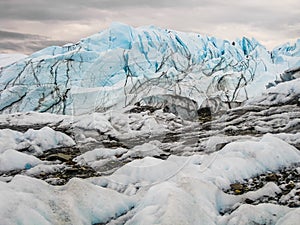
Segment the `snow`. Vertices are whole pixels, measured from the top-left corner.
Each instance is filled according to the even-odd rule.
[[[0,130],[0,171],[1,173],[13,170],[19,170],[30,169],[39,164],[43,162],[31,154],[39,155],[46,151],[50,149],[62,147],[69,147],[75,145],[75,143],[70,137],[63,133],[56,131],[48,127],[44,127],[38,130],[29,129],[24,133],[8,129],[4,129]]]
[[[73,159],[73,161],[79,164],[80,165],[88,165],[95,169],[96,169],[101,166],[103,166],[107,163],[112,160],[115,160],[126,152],[127,152],[127,150],[123,148],[112,149],[102,148],[96,148],[96,149],[89,151]]]
[[[121,155],[128,151],[127,150],[123,148],[112,149],[102,148],[96,148],[96,149],[89,151],[75,158],[74,161],[78,162],[82,162],[86,163],[91,162],[97,160],[101,158],[106,158],[113,157],[117,155]]]
[[[16,140],[20,140],[22,136],[22,133],[20,132],[15,131],[8,129],[2,129],[4,130],[0,130],[0,147],[1,151],[0,153],[2,153],[7,150],[10,149],[16,149],[17,147],[17,145]]]
[[[156,146],[150,143],[144,143],[146,144],[136,146],[128,151],[128,152],[123,155],[122,158],[132,157],[135,158],[143,158],[149,156],[151,157],[158,156],[164,153],[163,151],[162,151]]]
[[[5,145],[14,145],[10,148],[15,148],[19,149],[25,146],[31,145],[33,150],[38,151],[42,149],[38,147],[38,143],[31,143],[34,142],[43,142],[45,145],[49,138],[49,146],[44,149],[44,151],[50,148],[72,146],[76,142],[85,143],[90,140],[92,141],[103,140],[103,135],[117,138],[122,143],[129,148],[134,147],[137,143],[130,139],[133,139],[138,136],[143,136],[146,138],[158,140],[163,139],[166,132],[178,129],[185,124],[190,124],[191,122],[183,120],[170,113],[163,113],[161,109],[152,113],[148,111],[139,113],[127,113],[125,112],[131,108],[125,108],[124,110],[116,111],[110,111],[106,113],[96,113],[77,116],[67,116],[44,113],[29,112],[27,113],[19,113],[7,115],[0,115],[0,121],[3,126],[10,127],[12,123],[13,125],[27,128],[34,127],[40,127],[44,126],[43,131],[49,130],[48,134],[46,136],[34,134],[42,131],[32,131],[26,136],[34,135],[41,137],[35,140],[35,136],[32,137],[33,141],[27,139],[23,141],[20,140],[25,139],[21,133],[16,132],[11,136],[11,130],[4,131],[0,131],[0,139],[6,140],[10,136],[11,138],[11,142],[6,144],[3,140],[3,149],[7,149]],[[67,130],[75,136],[73,141],[66,135],[59,131],[53,132],[49,132],[53,128],[47,129],[50,127],[57,128],[60,130]],[[17,141],[13,135],[18,135],[20,141]],[[47,140],[42,139],[47,136]]]
[[[114,149],[104,148],[97,148],[93,150],[86,152],[79,156],[78,156],[72,160],[80,165],[88,165],[95,169],[96,170],[100,167],[112,161],[123,160],[133,159],[140,158],[160,156],[161,155],[165,153],[155,145],[150,143],[144,143],[146,144],[136,146],[131,149],[119,148]]]
[[[36,166],[36,165],[41,163],[41,160],[31,155],[28,155],[24,153],[13,150],[7,150],[1,154],[0,155],[0,173],[12,170],[24,169],[27,167],[31,168],[32,167]]]
[[[290,212],[289,212],[284,216],[277,221],[276,225],[297,225],[300,217],[300,210],[299,208],[294,210],[293,210]]]
[[[185,156],[178,156],[172,155],[165,160],[147,156],[160,154],[159,141],[138,145],[130,149],[120,148],[111,149],[105,148],[97,148],[79,155],[74,161],[81,165],[91,165],[118,157],[130,158],[141,157],[126,164],[110,175],[86,179],[72,179],[64,186],[51,186],[37,179],[19,175],[13,177],[9,183],[5,183],[5,179],[1,179],[0,184],[0,216],[5,224],[24,224],[36,221],[40,224],[89,224],[105,222],[116,220],[124,215],[127,224],[245,224],[249,221],[264,223],[270,221],[274,224],[284,220],[286,224],[297,220],[299,216],[295,209],[271,204],[248,205],[244,203],[245,199],[255,200],[265,196],[273,196],[281,191],[275,183],[268,183],[262,188],[238,196],[227,194],[223,192],[232,183],[239,182],[259,174],[277,170],[283,167],[300,162],[300,154],[298,150],[277,137],[278,135],[267,134],[260,138],[256,138],[231,142],[219,151],[208,154]],[[34,175],[41,172],[50,173],[56,170],[64,169],[63,165],[57,165],[45,164],[33,156],[13,150],[8,150],[1,154],[0,166],[11,167],[5,169],[23,169],[28,162],[33,167],[25,171],[25,175]],[[231,213],[220,214],[231,209],[236,209]],[[9,132],[13,135],[23,135],[20,133]],[[214,144],[219,142],[218,138],[213,140]],[[2,164],[4,156],[7,163]]]
[[[198,172],[206,179],[218,186],[220,188],[228,188],[230,183],[233,183],[259,174],[265,171],[273,171],[294,162],[298,162],[300,158],[300,154],[296,149],[285,142],[267,133],[260,141],[247,141],[235,142],[228,144],[221,150],[208,155],[204,155],[185,157],[171,156],[165,161],[158,159],[154,159],[147,157],[140,160],[136,160],[127,164],[114,173],[111,178],[112,180],[116,180],[116,177],[121,176],[124,180],[123,185],[125,181],[124,176],[129,173],[127,181],[132,180],[132,182],[144,182],[148,180],[150,182],[160,182],[169,178],[177,175],[176,173],[183,172],[186,168],[193,167],[193,170],[189,171],[190,176]]]
[[[58,131],[55,131],[51,128],[45,126],[39,130],[29,129],[24,133],[8,129],[0,130],[0,154],[9,149],[22,150],[26,150],[31,152],[35,152],[36,154],[40,154],[44,151],[54,148],[72,146],[76,144],[70,137],[63,133]]]
[[[36,166],[25,171],[25,174],[31,176],[41,174],[39,173],[49,174],[53,173],[57,171],[65,169],[67,167],[64,165],[52,165],[42,164],[38,164],[40,165],[36,165]]]
[[[292,100],[294,101],[299,98],[300,91],[300,79],[299,78],[293,80],[281,83],[280,83],[274,87],[271,87],[261,94],[263,95],[256,97],[258,98],[251,99],[244,104],[249,104],[268,105],[268,106],[288,103],[288,102]]]
[[[1,223],[9,225],[16,224],[78,224],[85,224],[104,223],[117,216],[128,211],[134,204],[134,200],[126,196],[88,183],[78,179],[73,179],[66,185],[59,187],[54,187],[47,184],[43,181],[19,175],[14,177],[10,183],[6,183],[0,182],[0,213]]]
[[[294,162],[298,162],[299,158],[299,153],[297,149],[289,145],[285,142],[279,139],[274,137],[270,134],[266,134],[259,142],[252,141],[234,142],[226,145],[222,150],[217,153],[213,153],[216,157],[210,167],[215,173],[219,173],[219,176],[227,178],[230,183],[244,179],[247,177],[251,177],[261,173],[265,170],[273,171],[285,165]],[[214,175],[210,176],[213,178],[216,182],[218,178]],[[289,155],[285,155],[285,151],[289,151]],[[223,187],[229,185],[224,182]],[[223,158],[227,158],[226,162]]]
[[[41,128],[43,129],[37,130],[30,129],[24,133],[24,139],[30,142],[30,150],[33,149],[37,152],[40,153],[46,150],[51,149],[57,147],[67,146],[71,146],[75,145],[75,142],[70,137],[65,134],[61,132],[55,131],[52,128],[46,127]]]
[[[267,221],[272,220],[276,221],[284,215],[288,211],[293,211],[287,207],[273,206],[267,207],[256,220],[256,206],[251,206],[243,205],[237,212],[223,218],[218,222],[220,217],[219,212],[233,206],[247,198],[255,200],[263,196],[271,196],[275,193],[280,193],[280,189],[274,183],[270,183],[258,191],[248,193],[238,196],[233,196],[223,193],[222,190],[228,188],[229,184],[243,180],[268,171],[273,171],[292,163],[296,163],[300,161],[300,154],[298,150],[270,134],[266,134],[260,141],[246,141],[234,142],[227,145],[221,150],[210,155],[183,157],[170,156],[166,161],[148,157],[127,164],[118,170],[112,175],[106,178],[98,178],[92,179],[92,183],[103,185],[123,193],[134,193],[137,191],[132,192],[132,185],[146,191],[139,202],[134,217],[126,224],[164,224],[168,223],[173,224],[228,224],[221,222],[225,220],[230,224],[234,224],[241,216],[245,215],[240,224],[246,224],[245,221]],[[269,210],[278,212],[275,218],[272,213],[268,213]],[[250,207],[249,213],[245,213],[243,208]]]
[[[291,209],[287,207],[269,204],[264,204],[256,205],[254,206],[245,204],[241,206],[234,212],[229,216],[225,216],[225,218],[221,218],[219,225],[220,224],[234,225],[253,224],[283,224],[280,222],[286,215],[287,214],[296,211]],[[295,224],[295,222],[299,218],[293,218],[290,224]]]

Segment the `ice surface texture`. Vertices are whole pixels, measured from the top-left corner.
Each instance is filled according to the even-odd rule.
[[[108,29],[81,40],[75,44],[69,44],[61,47],[57,46],[48,47],[10,65],[4,64],[0,71],[0,112],[4,113],[22,111],[30,111],[49,112],[61,114],[79,114],[97,111],[104,111],[110,108],[119,108],[141,101],[146,98],[164,95],[170,95],[186,97],[195,101],[199,106],[209,99],[217,99],[221,102],[241,102],[260,93],[268,83],[280,78],[280,73],[289,68],[299,64],[300,50],[300,41],[292,45],[286,44],[270,52],[254,39],[242,38],[231,42],[193,33],[186,33],[163,29],[151,26],[135,28],[122,24],[114,23]]]

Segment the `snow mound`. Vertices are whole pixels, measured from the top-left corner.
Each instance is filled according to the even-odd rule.
[[[259,97],[248,101],[246,104],[254,104],[271,106],[274,105],[280,105],[293,103],[294,104],[300,104],[300,78],[298,78],[293,80],[281,83],[274,87],[272,87],[268,89]]]
[[[271,204],[248,205],[243,202],[247,199],[255,200],[265,196],[273,196],[282,190],[274,183],[270,182],[260,189],[239,195],[231,195],[223,192],[233,183],[270,171],[274,171],[286,166],[300,162],[300,151],[283,141],[270,134],[266,134],[258,141],[239,141],[228,144],[219,151],[208,155],[178,156],[170,156],[167,160],[163,160],[151,157],[135,160],[123,166],[111,175],[85,180],[75,178],[70,180],[65,186],[51,186],[42,181],[24,176],[17,175],[8,183],[0,182],[0,216],[4,224],[31,224],[35,222],[39,224],[94,224],[98,223],[119,224],[219,224],[245,224],[249,221],[254,223],[287,224],[292,224],[299,220],[299,210]],[[128,149],[110,149],[100,148],[85,153],[77,158],[78,162],[96,163],[99,158],[112,157],[130,152]],[[150,143],[136,147],[142,152],[147,149],[155,152],[159,150]]]
[[[145,192],[140,199],[136,209],[135,215],[126,224],[230,224],[235,224],[235,222],[241,220],[241,224],[246,224],[245,221],[261,222],[268,221],[272,221],[276,222],[288,213],[294,210],[283,207],[270,205],[255,207],[245,205],[229,215],[221,216],[220,213],[234,207],[248,198],[254,200],[266,195],[271,196],[275,193],[280,193],[280,188],[273,183],[267,185],[258,191],[246,193],[239,196],[233,196],[225,193],[221,190],[229,188],[229,184],[243,181],[243,179],[249,178],[268,171],[273,171],[285,166],[300,162],[300,154],[298,150],[281,140],[268,133],[259,141],[250,141],[234,142],[225,146],[222,150],[208,155],[184,157],[171,156],[165,161],[148,157],[127,164],[108,177],[104,178],[92,179],[93,183],[105,186],[117,191],[127,193],[131,195],[141,193],[141,189]],[[255,211],[260,208],[266,207],[264,212],[259,213],[259,217],[257,219]],[[252,210],[247,211],[248,208]],[[298,214],[291,214],[294,216]]]
[[[70,137],[63,133],[58,131],[54,131],[52,128],[44,127],[38,130],[30,129],[24,133],[8,129],[4,129],[0,130],[0,154],[9,149],[22,150],[33,152],[39,154],[43,152],[53,148],[73,146],[76,143]]]
[[[6,183],[0,182],[0,213],[1,223],[9,225],[16,224],[37,224],[41,225],[60,224],[88,224],[105,223],[109,221],[113,218],[121,215],[130,210],[134,205],[134,200],[126,196],[107,189],[99,187],[78,179],[72,179],[67,185],[59,187],[54,187],[49,185],[42,181],[18,175],[14,177],[10,183]]]
[[[42,163],[42,161],[30,154],[39,155],[46,151],[50,149],[62,147],[67,147],[74,146],[75,142],[70,137],[63,133],[56,131],[48,127],[44,127],[38,130],[29,129],[24,133],[8,129],[4,129],[0,130],[0,172],[5,172],[13,170],[19,170],[30,169],[38,164]]]
[[[31,155],[28,155],[24,153],[13,150],[7,150],[1,154],[0,155],[0,172],[4,172],[12,170],[25,169],[29,169],[32,167],[36,166],[36,165],[41,163],[42,161],[35,157]]]

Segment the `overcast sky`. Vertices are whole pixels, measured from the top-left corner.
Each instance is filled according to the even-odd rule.
[[[160,27],[209,35],[231,40],[243,36],[256,38],[269,49],[286,42],[293,42],[300,37],[300,0],[294,0],[146,0],[28,0],[0,0],[0,53],[8,53],[17,52],[29,54],[37,50],[50,45],[62,45],[69,42],[75,42],[82,38],[106,28],[113,22],[122,22],[132,26],[155,25]]]

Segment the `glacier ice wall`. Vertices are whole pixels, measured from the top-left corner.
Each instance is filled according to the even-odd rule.
[[[110,108],[120,108],[140,101],[148,97],[154,98],[169,95],[186,97],[194,101],[199,105],[211,103],[211,98],[226,104],[241,102],[258,94],[264,90],[266,84],[280,78],[279,74],[289,68],[300,64],[300,39],[293,45],[285,44],[270,52],[256,40],[243,37],[232,42],[202,35],[193,33],[186,33],[154,27],[154,26],[134,28],[124,24],[114,23],[107,29],[91,36],[83,39],[76,43],[63,46],[50,46],[12,64],[1,67],[0,72],[0,113],[8,113],[22,111],[31,111],[48,112],[62,114],[81,114],[96,111],[104,111]]]

